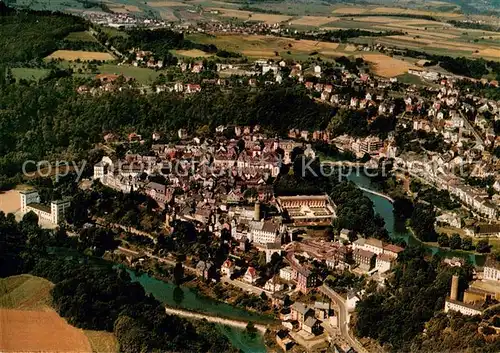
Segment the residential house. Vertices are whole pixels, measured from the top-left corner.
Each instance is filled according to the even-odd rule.
[[[360,269],[367,271],[368,271],[374,266],[375,258],[376,254],[370,251],[358,248],[353,251],[353,259]]]
[[[492,258],[488,257],[484,267],[483,278],[484,280],[500,281],[500,264]]]
[[[389,271],[391,268],[395,258],[387,254],[383,253],[384,254],[378,254],[376,258],[376,262],[375,267],[378,271],[379,273],[383,273]]]
[[[284,285],[281,283],[280,283],[278,278],[274,277],[270,278],[265,284],[264,289],[272,293],[281,291],[284,289]]]
[[[224,277],[230,278],[234,272],[234,266],[235,268],[233,261],[229,260],[231,259],[226,259],[228,260],[225,260],[221,267],[221,275],[226,276]]]
[[[320,321],[314,317],[308,317],[304,322],[302,326],[302,329],[308,333],[316,335],[320,333],[321,331]]]
[[[215,268],[211,262],[199,261],[196,266],[196,271],[198,276],[202,278],[204,280],[214,279],[215,277]]]
[[[304,322],[310,317],[314,318],[315,312],[314,314],[314,310],[305,304],[298,302],[296,302],[292,304],[291,309],[291,319],[298,322],[299,326],[299,329],[302,329]]]
[[[257,274],[256,268],[249,266],[243,278],[244,281],[251,284],[254,284],[257,279],[259,278]]]

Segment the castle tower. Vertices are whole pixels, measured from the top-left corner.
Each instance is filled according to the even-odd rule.
[[[254,211],[254,221],[260,221],[260,204],[257,200],[257,202],[255,202]]]
[[[456,301],[458,297],[458,290],[459,278],[457,275],[453,275],[452,278],[451,288],[450,299]]]
[[[28,190],[24,191],[20,191],[21,210],[22,214],[27,212],[27,206],[32,203],[40,203],[40,200],[38,192],[34,190]]]

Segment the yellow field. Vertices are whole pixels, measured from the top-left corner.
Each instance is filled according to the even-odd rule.
[[[276,56],[275,51],[271,50],[244,50],[243,49],[242,54],[248,57],[259,58],[272,58]]]
[[[60,59],[64,60],[73,61],[79,59],[83,61],[99,60],[100,61],[111,61],[116,59],[109,53],[103,52],[74,51],[70,50],[58,50],[53,53],[46,58],[51,59]]]
[[[477,53],[472,54],[475,55],[483,57],[500,58],[500,49],[494,49],[491,48],[487,49],[482,49]]]
[[[196,58],[197,57],[210,57],[214,55],[212,54],[210,54],[198,49],[192,49],[188,50],[173,50],[172,53],[183,56],[188,57]]]
[[[409,62],[398,59],[382,54],[368,53],[361,56],[364,60],[372,64],[372,68],[375,73],[380,76],[387,77],[393,77],[398,76],[402,74],[407,73],[408,69],[416,67]]]
[[[101,331],[83,330],[71,326],[52,309],[50,292],[54,284],[43,278],[24,274],[0,279],[0,352],[33,352],[84,353],[88,352],[103,353],[114,353],[118,351],[118,343],[113,333]]]
[[[366,8],[350,7],[342,7],[334,10],[333,9],[333,13],[338,14],[361,14],[366,12],[367,10]]]
[[[54,286],[51,282],[42,278],[29,275],[19,275],[1,279],[0,280],[0,307],[12,309],[33,310],[41,310],[46,311],[51,310],[50,305],[51,300],[50,291]]]
[[[344,50],[347,52],[351,52],[356,51],[356,46],[352,45],[350,45],[350,44],[346,46]]]
[[[0,351],[5,352],[68,352],[91,353],[92,349],[83,331],[71,326],[54,311],[31,311],[8,309],[0,309],[0,325],[2,328],[2,338],[0,341]]]
[[[110,332],[100,331],[84,330],[84,333],[87,338],[89,342],[93,352],[100,353],[113,353],[118,352],[118,343],[116,338],[113,333]]]
[[[435,40],[428,39],[424,38],[417,38],[414,36],[401,35],[397,35],[395,36],[389,36],[386,38],[398,39],[396,40],[408,41],[420,44],[426,44],[435,43]]]
[[[337,17],[312,16],[304,16],[302,17],[291,21],[292,26],[293,25],[315,26],[319,26],[335,21],[340,19]]]
[[[20,210],[20,199],[19,192],[15,190],[8,190],[10,191],[1,192],[0,190],[0,211],[4,212],[6,214],[10,213],[14,213]]]
[[[297,40],[290,38],[270,36],[260,35],[242,35],[220,34],[215,37],[198,37],[194,40],[198,41],[215,44],[218,48],[245,53],[251,53],[254,57],[259,51],[263,54],[274,56],[274,51],[286,51],[308,53],[312,51],[333,51],[337,49],[339,45],[338,43],[319,42],[311,40]]]
[[[142,12],[142,10],[138,7],[134,5],[126,5],[112,4],[114,5],[109,5],[110,10],[116,13],[123,13],[123,14],[131,12]]]
[[[175,1],[150,1],[152,2],[147,2],[147,5],[153,7],[182,7],[189,6],[191,5],[186,3]]]
[[[233,17],[241,19],[248,20],[263,22],[268,24],[272,24],[281,22],[286,21],[291,18],[290,16],[282,15],[268,14],[256,13],[248,11],[239,10],[222,8],[210,8],[206,10],[213,11],[218,11],[220,16],[224,17],[228,17],[232,18]]]

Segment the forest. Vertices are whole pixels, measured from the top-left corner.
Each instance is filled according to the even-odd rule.
[[[86,26],[85,21],[81,18],[66,14],[40,11],[15,11],[9,8],[2,2],[0,2],[0,67],[7,63],[11,64],[22,63],[35,59],[43,58],[58,49],[58,42],[64,39],[69,33],[84,30]]]
[[[285,87],[251,90],[246,87],[233,89],[229,92],[207,90],[189,98],[173,93],[142,95],[133,89],[93,96],[76,94],[76,88],[85,81],[66,77],[41,83],[0,85],[0,176],[12,177],[21,172],[22,163],[26,160],[52,160],[59,156],[69,160],[87,159],[89,150],[108,132],[123,134],[134,131],[145,136],[150,136],[154,130],[173,135],[179,128],[187,128],[191,133],[203,126],[210,131],[222,124],[254,125],[259,124],[282,135],[291,128],[308,129],[325,129],[334,114],[330,107],[313,102],[302,87]]]
[[[430,60],[431,61],[423,66],[433,66],[439,64],[439,66],[452,73],[457,75],[480,79],[484,76],[490,74],[496,77],[497,81],[500,77],[500,62],[490,60],[486,60],[481,58],[477,59],[472,59],[461,57],[454,58],[454,57],[440,55],[430,54],[420,51],[405,49],[395,49],[392,53],[408,57]]]
[[[354,329],[357,336],[374,338],[388,350],[394,352],[478,352],[491,353],[500,351],[500,340],[491,340],[491,330],[487,330],[480,334],[478,330],[481,320],[477,317],[468,317],[458,313],[450,315],[443,314],[444,301],[450,289],[451,277],[454,273],[460,275],[459,291],[463,291],[466,287],[467,281],[472,278],[472,267],[469,263],[462,267],[450,267],[441,263],[441,259],[437,256],[426,260],[424,247],[408,247],[398,258],[398,263],[394,271],[394,275],[388,282],[385,288],[381,290],[367,291],[356,307],[357,318],[354,323]]]
[[[378,31],[380,32],[364,30],[355,28],[353,29],[342,29],[331,31],[327,31],[323,33],[315,34],[308,34],[301,32],[294,34],[294,38],[299,39],[304,39],[317,40],[327,42],[345,42],[347,39],[359,37],[376,37],[398,35],[403,35],[404,33],[400,31]]]
[[[193,322],[174,316],[167,315],[158,301],[145,293],[141,285],[137,283],[131,283],[128,273],[123,270],[114,270],[111,263],[92,263],[81,254],[76,257],[47,252],[48,247],[67,246],[71,241],[63,230],[52,233],[38,227],[38,217],[32,213],[25,215],[21,222],[17,223],[12,214],[6,215],[0,211],[0,278],[28,272],[47,279],[56,284],[51,293],[55,310],[71,324],[79,328],[114,332],[120,345],[120,351],[125,353],[174,351],[179,352],[233,352],[234,350],[228,341],[214,325],[203,321]],[[97,245],[86,234],[79,238],[92,242],[92,246]]]

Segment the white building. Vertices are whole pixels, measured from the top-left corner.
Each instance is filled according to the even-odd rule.
[[[447,314],[450,310],[459,312],[465,315],[473,316],[474,315],[479,315],[483,314],[481,309],[474,305],[465,303],[450,299],[447,299],[445,303],[445,308],[444,310]]]
[[[262,220],[260,221],[253,221],[249,223],[249,233],[248,237],[250,241],[258,244],[281,243],[281,235],[285,230],[285,226],[279,223],[271,221]]]
[[[66,211],[70,205],[70,200],[60,200],[52,201],[49,206],[40,203],[40,198],[38,192],[34,190],[28,191],[21,191],[20,194],[21,208],[21,212],[25,214],[29,212],[34,212],[38,216],[39,220],[51,223],[56,225],[60,223],[64,220],[64,216]]]
[[[288,266],[289,267],[287,267],[280,269],[280,278],[287,281],[292,281],[294,278],[294,272],[292,268]]]
[[[387,254],[379,254],[376,258],[376,263],[375,267],[378,271],[379,273],[383,273],[388,271],[391,269],[394,258]]]

